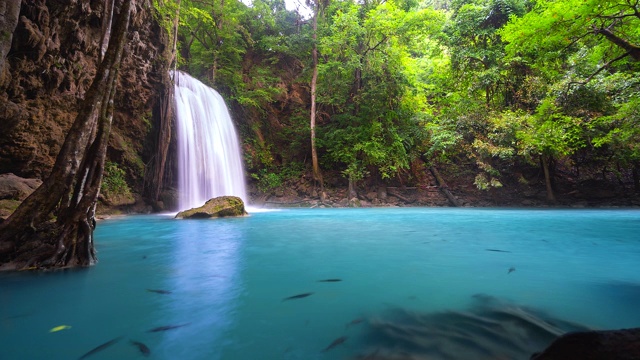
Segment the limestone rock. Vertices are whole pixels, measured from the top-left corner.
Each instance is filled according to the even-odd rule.
[[[12,173],[24,177],[44,179],[50,172],[83,98],[92,81],[99,63],[104,7],[106,1],[49,1],[17,1],[20,14],[13,36],[13,40],[9,39],[10,53],[4,54],[0,43],[0,51],[5,61],[4,81],[0,80],[0,173]],[[166,56],[170,51],[168,34],[157,20],[152,2],[148,0],[137,2],[131,18],[130,32],[125,47],[115,99],[115,108],[108,152],[108,160],[121,165],[134,192],[140,192],[149,182],[143,184],[143,177],[149,169],[146,165],[156,154],[152,133],[160,123],[160,95],[173,87],[168,78],[169,61]],[[0,20],[4,9],[3,1],[0,6]]]
[[[574,359],[587,360],[635,360],[640,359],[640,328],[604,331],[571,332],[558,338],[541,353],[535,354],[531,357],[531,360],[570,360]]]
[[[224,217],[243,216],[248,214],[245,210],[243,201],[239,197],[231,196],[221,196],[209,200],[201,207],[191,209],[180,212],[176,215],[176,218],[211,218]]]
[[[0,200],[5,200],[5,199],[22,201],[28,197],[42,182],[40,179],[28,179],[17,176],[12,173],[0,174]]]

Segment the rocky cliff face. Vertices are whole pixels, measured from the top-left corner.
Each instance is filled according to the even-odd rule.
[[[109,17],[104,1],[56,0],[24,0],[21,5],[18,23],[14,32],[10,50],[6,56],[4,77],[0,73],[0,173],[13,173],[22,177],[43,178],[48,175],[67,132],[76,115],[78,106],[90,85],[96,70],[102,47],[102,29]],[[168,36],[155,18],[151,0],[138,0],[132,17],[129,36],[125,50],[115,102],[116,109],[108,154],[109,160],[123,165],[127,182],[137,190],[141,189],[147,159],[153,152],[148,145],[145,151],[145,139],[151,139],[160,97],[171,87],[167,77],[168,61],[166,56]]]

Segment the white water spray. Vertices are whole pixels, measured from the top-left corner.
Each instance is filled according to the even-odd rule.
[[[227,195],[238,196],[247,204],[247,197],[240,148],[237,135],[225,103],[219,93],[183,72],[175,72],[175,97],[176,103],[178,156],[179,208],[183,210],[201,206],[210,198]]]

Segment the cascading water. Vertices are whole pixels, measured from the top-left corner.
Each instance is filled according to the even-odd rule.
[[[240,148],[237,135],[225,103],[219,93],[183,72],[175,72],[175,90],[177,125],[179,201],[180,211],[200,206],[213,197],[228,195],[240,197],[246,204],[247,199]]]

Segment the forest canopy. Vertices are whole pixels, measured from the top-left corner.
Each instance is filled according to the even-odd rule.
[[[339,173],[351,182],[412,181],[412,164],[467,164],[472,169],[475,187],[486,190],[503,186],[507,182],[528,182],[521,169],[536,168],[544,174],[548,200],[554,201],[553,182],[559,167],[576,174],[588,172],[624,181],[630,177],[638,190],[640,159],[640,4],[636,1],[568,0],[395,0],[379,1],[328,0],[321,2],[306,0],[311,16],[288,10],[282,0],[255,0],[249,5],[237,0],[203,0],[159,1],[154,4],[169,33],[176,33],[176,65],[216,88],[232,103],[240,126],[248,172],[264,191],[310,167],[309,89],[314,67],[312,52],[317,48],[317,104],[314,125],[321,169]]]

